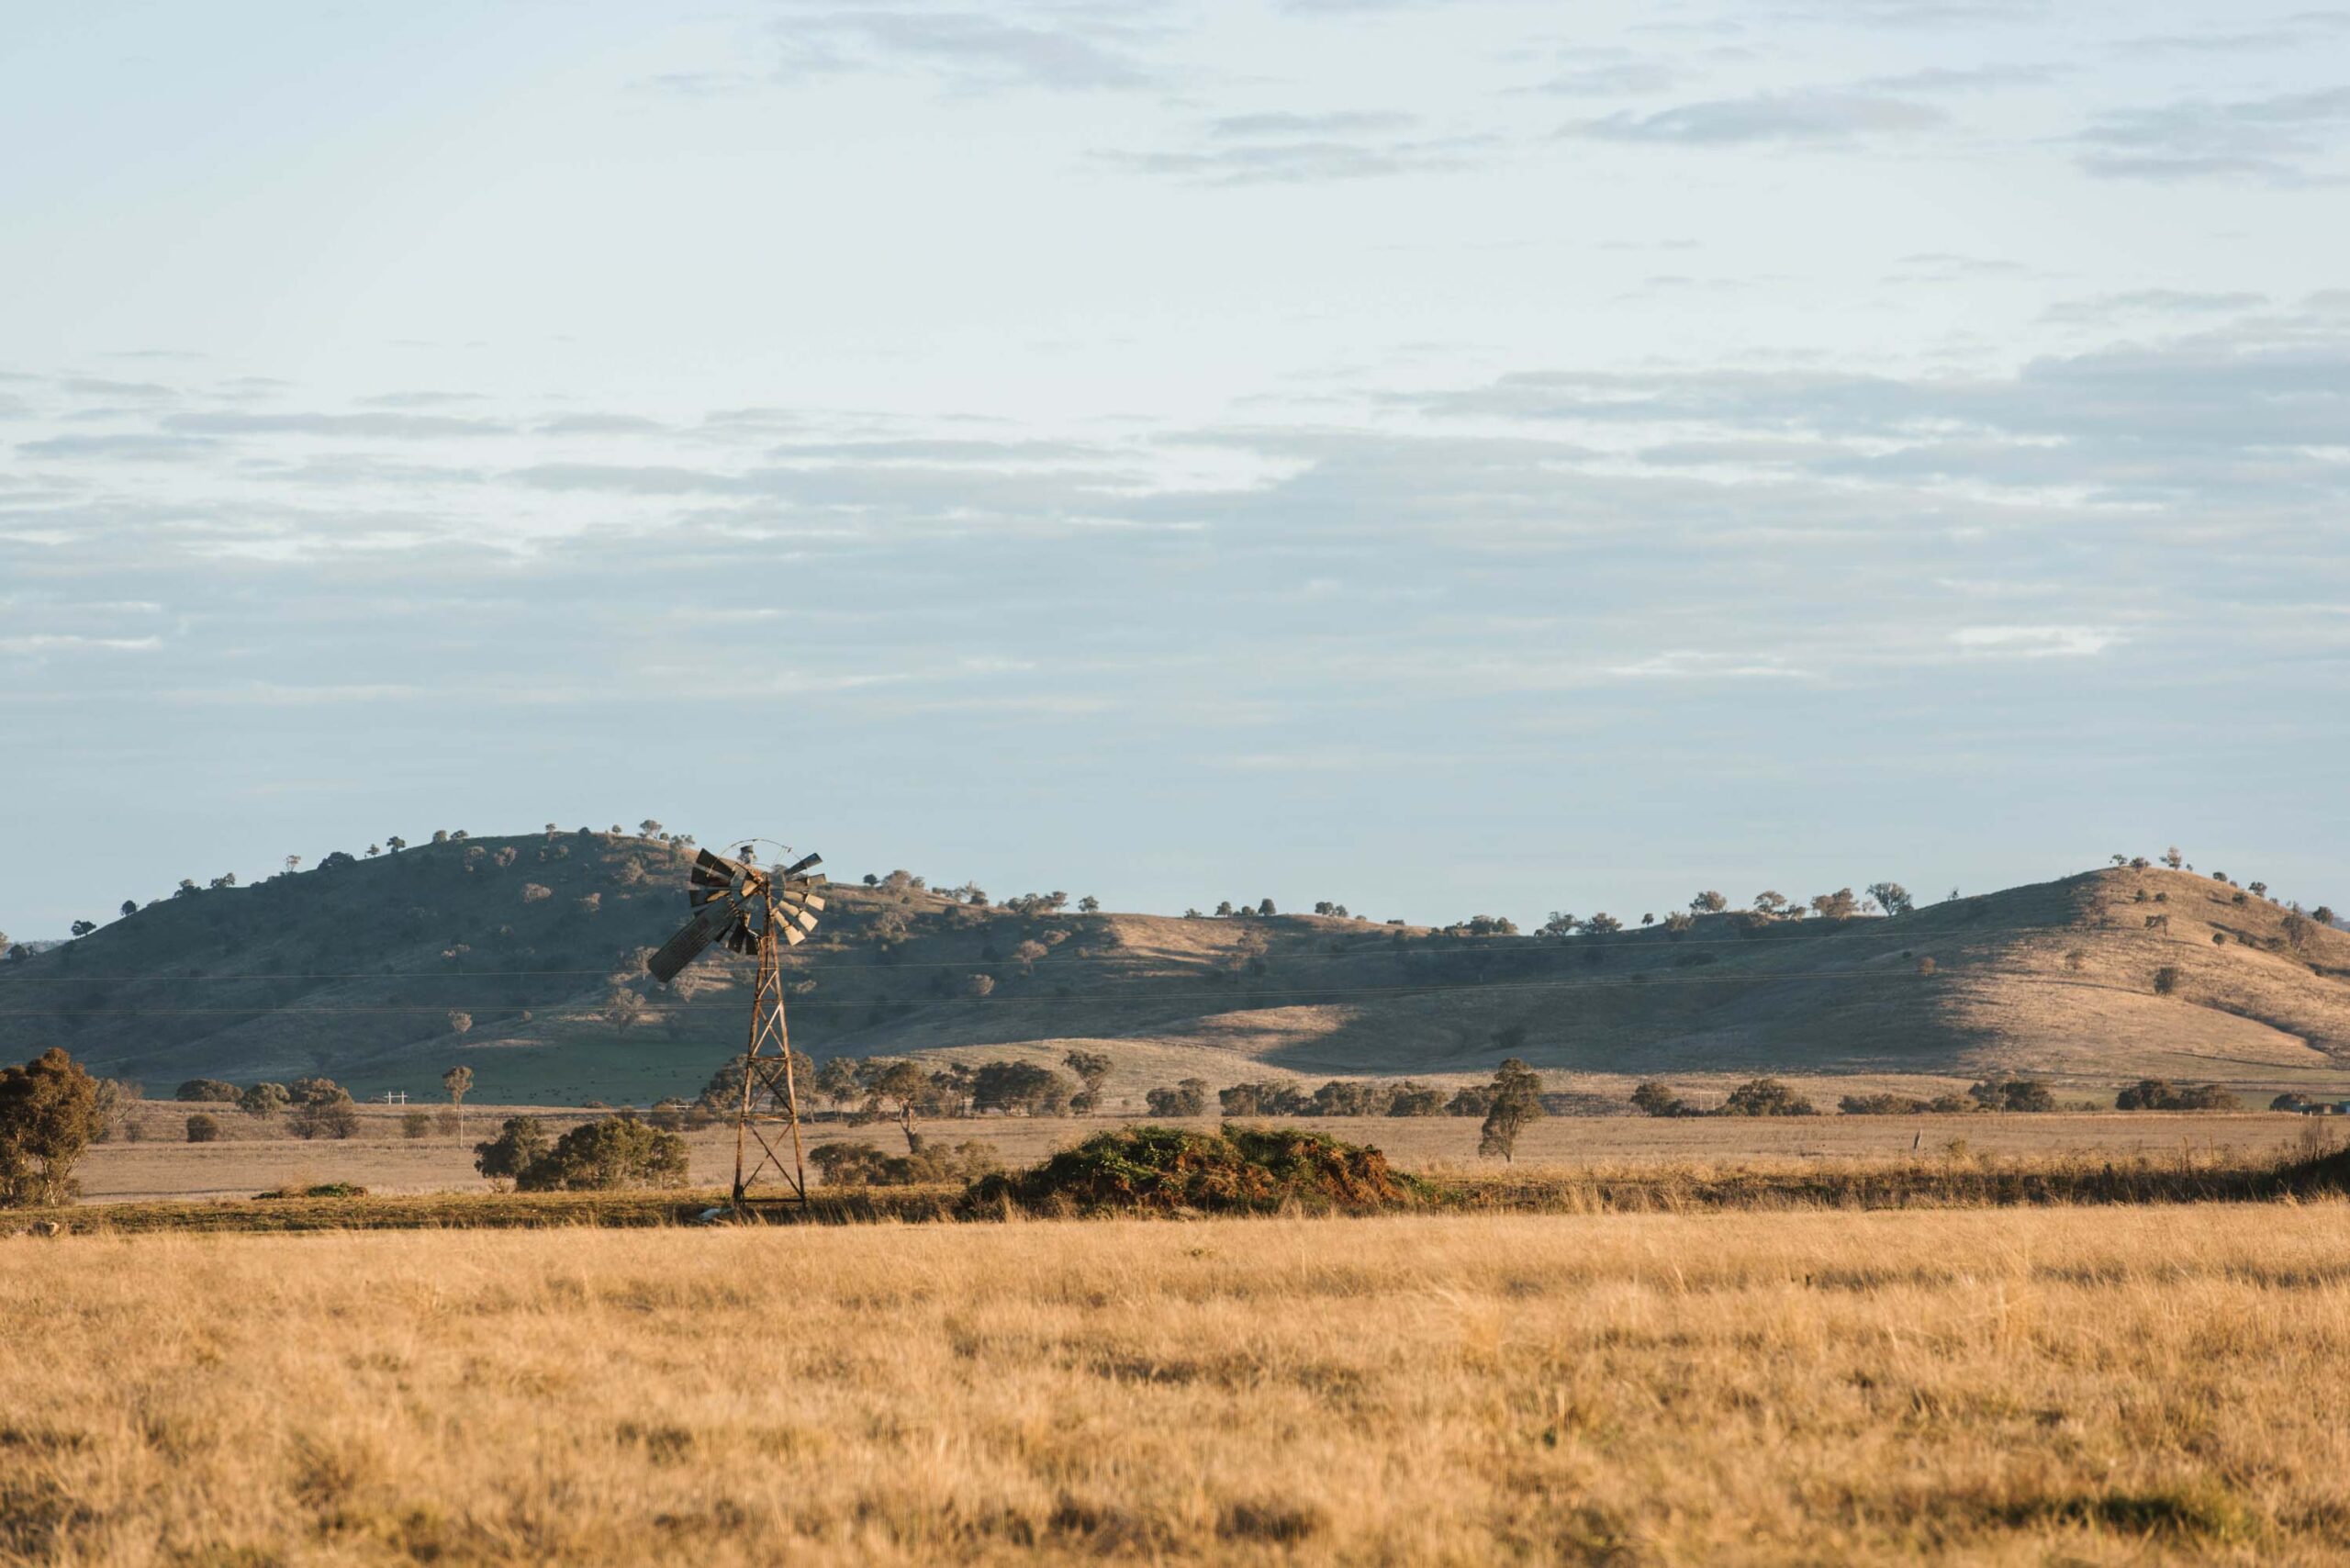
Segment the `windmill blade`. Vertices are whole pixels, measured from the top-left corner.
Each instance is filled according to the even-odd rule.
[[[785,924],[779,927],[787,946],[796,946],[805,940],[805,935],[792,924]]]
[[[754,935],[746,920],[738,919],[726,936],[726,945],[733,953],[744,954],[754,952],[757,945],[757,938]]]
[[[782,875],[787,878],[795,877],[822,863],[822,855],[811,853],[784,869]]]
[[[740,905],[731,902],[723,907],[714,903],[701,910],[647,958],[647,970],[658,980],[666,984],[725,931],[727,920],[737,916]]]
[[[739,879],[750,876],[749,868],[741,863],[716,855],[705,848],[699,851],[688,876],[693,885],[703,888],[730,886]]]
[[[817,918],[813,913],[803,911],[789,913],[789,920],[795,923],[800,931],[811,934],[817,924]],[[797,937],[794,941],[796,946]]]

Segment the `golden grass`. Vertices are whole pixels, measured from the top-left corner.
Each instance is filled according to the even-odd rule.
[[[133,1564],[417,1562],[778,1563],[1079,1561],[1125,1551],[1161,1561],[1355,1562],[2334,1562],[2350,1551],[2350,1428],[2340,1419],[2341,1369],[2350,1362],[2350,1225],[2328,1205],[1756,1215],[1471,1216],[965,1226],[406,1234],[0,1241],[0,1559]]]

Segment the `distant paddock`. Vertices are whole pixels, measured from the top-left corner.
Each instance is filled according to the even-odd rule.
[[[2341,1141],[2333,1125],[2288,1113],[2076,1114],[1740,1118],[1553,1117],[1532,1126],[1519,1142],[1518,1168],[1760,1163],[1774,1166],[1948,1156],[1959,1141],[1967,1156],[1987,1158],[2170,1158],[2187,1150],[2204,1161],[2255,1162],[2297,1148],[2312,1136]],[[79,1170],[85,1201],[101,1203],[151,1198],[244,1196],[285,1185],[353,1182],[381,1194],[487,1190],[473,1166],[472,1147],[522,1107],[469,1108],[463,1134],[399,1137],[395,1120],[373,1106],[353,1139],[304,1141],[226,1112],[231,1138],[199,1146],[161,1139],[192,1107],[172,1107],[168,1121],[149,1106],[155,1135],[141,1142],[111,1142],[93,1147]],[[1499,1162],[1476,1160],[1477,1119],[1444,1118],[1314,1118],[1304,1124],[1344,1139],[1376,1145],[1404,1170],[1466,1168],[1500,1171]],[[976,1139],[994,1145],[1007,1164],[1028,1164],[1121,1118],[984,1118],[924,1123],[926,1136],[949,1144]],[[733,1137],[722,1126],[688,1133],[690,1182],[697,1186],[722,1186],[732,1178]],[[903,1141],[894,1124],[820,1123],[809,1128],[810,1144],[851,1137],[900,1152]],[[533,1111],[557,1130],[598,1113],[551,1107]]]

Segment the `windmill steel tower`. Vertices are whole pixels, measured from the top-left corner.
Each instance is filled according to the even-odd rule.
[[[772,875],[757,868],[747,846],[734,860],[701,849],[690,869],[688,897],[695,912],[690,920],[647,958],[647,971],[666,985],[711,944],[722,942],[733,952],[755,954],[755,979],[737,1114],[733,1202],[739,1209],[750,1187],[771,1169],[800,1203],[806,1204],[803,1154],[780,968],[781,949],[800,944],[817,924],[826,878],[809,874],[822,857],[812,853]],[[789,1133],[789,1166],[767,1131],[780,1122]]]

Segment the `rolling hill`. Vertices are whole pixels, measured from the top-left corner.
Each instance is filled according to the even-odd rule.
[[[1079,1044],[1113,1055],[1112,1100],[1193,1072],[1219,1085],[1249,1077],[1472,1074],[1513,1053],[1546,1069],[1614,1077],[1759,1072],[1956,1079],[2022,1071],[2093,1088],[2145,1075],[2317,1090],[2350,1084],[2350,938],[2221,881],[2164,868],[2114,868],[1934,905],[1894,918],[1771,920],[1732,913],[1597,937],[1484,936],[1326,916],[1185,918],[962,903],[916,885],[842,886],[817,939],[791,954],[794,1043],[816,1057],[939,1051],[1051,1059]],[[471,1065],[481,1102],[640,1102],[696,1090],[741,1038],[748,960],[708,957],[668,989],[649,982],[641,958],[682,920],[684,847],[621,834],[565,833],[450,841],[232,888],[185,890],[62,946],[0,966],[0,1057],[17,1060],[50,1045],[162,1093],[196,1075],[246,1081],[327,1072],[366,1094],[397,1088],[425,1096],[449,1064]]]

